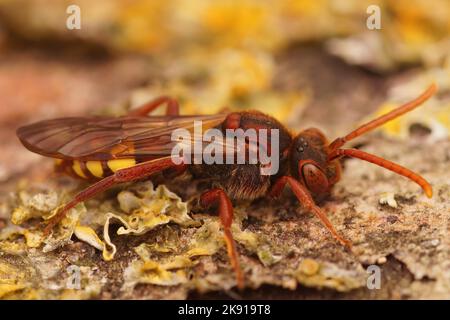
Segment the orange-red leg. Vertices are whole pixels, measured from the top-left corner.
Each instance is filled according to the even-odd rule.
[[[200,201],[202,206],[207,207],[214,205],[218,206],[218,211],[219,215],[224,231],[224,235],[227,248],[228,255],[232,266],[236,274],[237,284],[240,289],[243,289],[244,285],[244,280],[242,271],[239,264],[239,260],[235,242],[232,236],[231,230],[231,226],[233,218],[233,209],[232,204],[228,196],[222,189],[217,188],[208,191],[202,194]]]
[[[133,116],[146,116],[160,106],[164,104],[167,104],[166,115],[175,116],[179,115],[179,105],[178,101],[170,97],[166,96],[161,96],[137,108],[133,109],[128,112],[128,115]]]
[[[77,204],[92,198],[98,194],[108,189],[117,184],[128,182],[143,178],[160,171],[175,166],[170,157],[163,158],[144,162],[132,167],[119,170],[112,175],[107,177],[88,187],[79,193],[69,202],[53,217],[49,221],[44,230],[44,234],[47,235],[51,232],[52,228],[62,220],[69,210],[77,205]]]
[[[341,236],[338,233],[323,211],[314,203],[314,201],[309,192],[300,182],[289,176],[283,176],[276,181],[271,190],[270,193],[271,196],[276,197],[280,195],[286,184],[289,184],[290,188],[294,193],[301,204],[307,209],[313,212],[320,220],[324,225],[339,242],[345,246],[351,248],[351,242],[345,239]]]

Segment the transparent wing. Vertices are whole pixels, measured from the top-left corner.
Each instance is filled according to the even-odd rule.
[[[154,158],[170,155],[177,141],[172,141],[172,132],[178,129],[186,129],[190,134],[191,139],[182,143],[192,143],[196,141],[203,141],[202,135],[194,134],[195,125],[200,123],[203,131],[220,125],[226,119],[226,114],[217,114],[215,115],[168,116],[134,117],[74,117],[46,120],[22,127],[17,130],[17,135],[26,148],[33,152],[49,157],[65,159],[100,160],[141,157]]]

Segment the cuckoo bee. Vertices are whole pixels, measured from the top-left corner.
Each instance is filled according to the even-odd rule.
[[[77,177],[96,181],[63,206],[49,221],[44,230],[48,235],[72,207],[118,184],[150,177],[156,173],[168,170],[179,174],[189,169],[194,179],[200,178],[210,182],[210,189],[201,195],[199,203],[205,207],[215,207],[222,225],[229,258],[235,273],[238,287],[243,288],[244,276],[239,263],[238,254],[231,231],[233,208],[231,200],[240,199],[254,199],[268,195],[276,198],[287,184],[302,206],[316,216],[336,240],[348,248],[352,244],[338,233],[321,208],[314,201],[326,197],[341,177],[340,159],[345,156],[367,161],[403,176],[418,184],[428,197],[432,197],[432,187],[424,178],[410,170],[387,160],[360,150],[343,148],[345,143],[374,129],[416,108],[434,94],[437,89],[434,84],[417,98],[380,117],[365,124],[343,137],[339,137],[330,143],[322,132],[314,128],[306,129],[295,135],[291,134],[284,125],[271,116],[255,111],[230,112],[221,114],[184,116],[179,114],[179,104],[174,98],[163,96],[129,112],[125,117],[70,117],[42,121],[19,128],[16,133],[24,146],[31,151],[55,159],[60,170]],[[243,129],[278,129],[280,170],[274,175],[261,175],[261,163],[225,164],[189,164],[174,160],[171,153],[174,143],[171,138],[171,132],[180,128],[192,130],[195,120],[201,120],[204,128],[214,128],[221,131]],[[162,116],[150,116],[151,112],[161,106],[166,106],[166,114]],[[201,138],[194,134],[193,140]]]

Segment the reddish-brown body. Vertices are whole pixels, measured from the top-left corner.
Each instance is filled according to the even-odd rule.
[[[244,277],[239,264],[236,246],[231,233],[233,210],[230,199],[253,199],[267,195],[278,196],[287,184],[303,206],[318,217],[324,225],[339,242],[348,247],[352,244],[340,236],[314,200],[325,198],[339,179],[341,174],[340,157],[349,156],[371,162],[408,178],[420,185],[428,197],[432,196],[432,189],[426,180],[410,170],[382,158],[354,149],[340,149],[346,142],[371,130],[415,108],[431,96],[437,89],[433,84],[429,89],[416,99],[336,140],[329,144],[325,136],[317,129],[307,129],[294,136],[277,119],[256,111],[250,111],[213,116],[178,116],[178,102],[168,97],[161,97],[131,112],[124,118],[65,118],[45,121],[20,128],[17,133],[23,144],[32,151],[58,159],[58,167],[65,172],[86,179],[99,181],[79,193],[52,218],[45,230],[48,234],[71,208],[116,184],[146,178],[159,171],[177,175],[189,169],[194,178],[204,179],[210,183],[210,189],[201,196],[201,204],[206,207],[213,206],[217,207],[224,231],[228,254],[236,274],[238,287],[243,288]],[[173,145],[170,140],[171,131],[178,128],[192,128],[192,120],[204,120],[210,128],[216,128],[222,131],[241,129],[268,130],[279,129],[279,171],[273,175],[261,175],[261,161],[251,165],[248,160],[243,164],[175,164],[170,156]],[[162,104],[167,104],[167,117],[148,117],[147,114]]]

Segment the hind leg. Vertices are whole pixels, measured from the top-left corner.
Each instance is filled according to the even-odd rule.
[[[130,116],[145,116],[164,104],[166,104],[167,108],[166,111],[166,115],[175,116],[179,115],[179,104],[177,100],[167,96],[161,96],[143,105],[129,111],[128,114]]]
[[[80,203],[90,199],[102,192],[107,190],[117,184],[133,181],[140,179],[172,167],[176,166],[172,161],[171,157],[166,157],[141,163],[132,167],[119,170],[113,174],[103,179],[88,187],[79,193],[50,219],[44,230],[44,234],[48,235],[56,224],[58,224],[66,215],[68,211]]]

